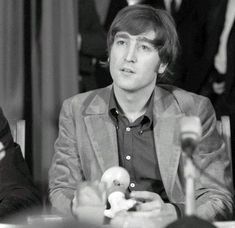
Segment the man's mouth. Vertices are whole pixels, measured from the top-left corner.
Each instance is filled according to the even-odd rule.
[[[135,73],[133,69],[124,67],[120,69],[122,70],[120,71],[127,73]]]

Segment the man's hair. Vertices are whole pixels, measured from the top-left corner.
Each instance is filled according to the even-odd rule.
[[[178,37],[175,26],[174,21],[167,11],[159,9],[154,8],[146,5],[131,5],[133,6],[128,6],[122,9],[116,16],[110,27],[107,37],[108,52],[110,55],[110,51],[113,44],[116,33],[120,31],[125,31],[132,35],[138,35],[152,30],[156,32],[156,37],[153,43],[155,47],[158,51],[161,62],[170,65],[168,64],[174,63],[178,53],[179,44]]]

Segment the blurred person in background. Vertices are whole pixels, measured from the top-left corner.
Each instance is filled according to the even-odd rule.
[[[32,181],[30,173],[26,163],[24,159],[20,147],[13,140],[8,122],[3,113],[0,107],[0,157],[0,221],[3,222],[8,221],[11,217],[33,208],[40,207],[41,201],[39,194],[36,189]]]
[[[189,90],[200,94],[209,97],[215,109],[218,120],[223,115],[230,115],[231,137],[233,168],[233,176],[235,176],[235,154],[234,156],[235,148],[235,63],[235,0],[222,0],[211,11],[207,19],[205,46],[201,57],[195,65],[195,68],[189,76],[187,82]]]
[[[106,38],[108,29],[118,11],[127,5],[126,0],[118,0],[120,1],[112,0],[95,1],[93,0],[79,0],[78,2],[79,20],[78,18],[79,26],[78,42],[79,54],[79,68],[80,73],[79,82],[80,92],[83,92],[102,87],[106,86],[112,82],[109,72],[101,63],[107,60],[107,53]]]
[[[95,7],[94,0],[79,0],[78,3],[79,19],[78,17],[79,29],[78,39],[79,59],[79,91],[83,92],[98,88],[97,85],[95,75],[95,70],[96,62],[103,58],[106,54],[106,34],[104,30],[99,21],[99,18]]]
[[[128,5],[127,1],[125,0],[95,0],[96,9],[98,14],[99,20],[105,32],[105,38],[107,37],[107,33],[112,22],[117,13],[123,8]],[[101,57],[103,58],[97,59],[97,60],[95,64],[95,77],[97,85],[98,88],[102,88],[112,83],[112,79],[108,69],[102,64],[102,62],[106,62],[108,55],[107,48],[107,44],[105,47],[105,54]],[[105,43],[106,45],[106,41],[105,39]]]
[[[188,90],[190,90],[188,83],[188,78],[192,79],[190,76],[193,70],[195,69],[194,66],[203,53],[205,40],[206,35],[205,32],[206,19],[210,10],[214,4],[216,4],[217,0],[214,1],[210,0],[145,0],[141,3],[150,5],[155,8],[164,9],[168,11],[172,16],[175,22],[176,27],[179,38],[180,45],[180,49],[179,54],[175,63],[171,65],[171,69],[170,67],[168,73],[164,78],[159,78],[159,82],[168,83],[173,84],[181,88]],[[194,84],[190,82],[192,85]]]

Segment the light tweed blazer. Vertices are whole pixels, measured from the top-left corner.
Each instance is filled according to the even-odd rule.
[[[201,168],[206,172],[214,176],[224,184],[226,188],[221,187],[206,177],[198,174],[195,185],[195,189],[196,205],[198,216],[209,220],[213,220],[231,218],[233,204],[232,193],[232,183],[230,169],[230,163],[225,149],[225,145],[218,133],[216,129],[216,119],[213,107],[207,98],[190,93],[174,87],[157,86],[154,91],[154,102],[153,115],[155,147],[162,179],[169,200],[173,203],[184,205],[185,199],[183,168],[185,157],[181,150],[179,128],[179,119],[186,115],[195,115],[201,119],[203,136],[197,150],[194,154],[194,159]],[[110,118],[108,110],[111,86],[105,88],[76,95],[66,100],[63,105],[60,115],[59,128],[59,134],[55,144],[55,152],[49,173],[49,179],[50,199],[53,207],[63,213],[70,213],[70,204],[77,186],[83,181],[87,180],[92,181],[99,180],[106,169],[119,164],[118,157],[117,135],[115,126]]]

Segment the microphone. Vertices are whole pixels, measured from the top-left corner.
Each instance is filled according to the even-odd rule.
[[[187,117],[183,117],[180,121],[180,133],[181,147],[184,152],[190,157],[196,148],[201,138],[202,133],[202,129],[201,124],[199,117],[193,116],[185,116]]]
[[[187,156],[185,160],[184,169],[184,174],[186,182],[185,185],[185,213],[187,216],[191,216],[195,214],[195,204],[194,185],[195,173],[195,169],[192,158],[192,155],[196,148],[201,138],[202,131],[201,126],[200,120],[198,117],[194,116],[185,116],[187,117],[183,117],[180,121],[180,133],[181,147],[183,151]]]

